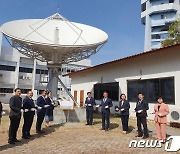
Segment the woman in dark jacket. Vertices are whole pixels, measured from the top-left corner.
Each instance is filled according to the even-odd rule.
[[[46,109],[45,120],[47,128],[49,125],[50,127],[50,121],[53,121],[53,117],[54,103],[52,99],[52,92],[47,92],[47,97],[45,101],[47,106],[48,105],[50,106]]]
[[[125,135],[127,133],[128,129],[129,114],[130,105],[128,100],[126,100],[126,95],[125,94],[121,94],[120,97],[121,100],[120,100],[119,104],[120,116],[122,124],[123,132]]]

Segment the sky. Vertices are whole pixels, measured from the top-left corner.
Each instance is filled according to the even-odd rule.
[[[107,42],[99,52],[89,58],[92,60],[92,65],[95,65],[118,59],[138,53],[144,51],[144,25],[141,24],[141,17],[140,19],[141,11],[141,4],[140,0],[0,0],[0,25],[11,20],[41,18],[45,18],[57,12],[59,5],[59,13],[69,20],[93,26],[103,30],[107,33],[109,37]],[[3,45],[8,45],[4,38],[3,40]]]

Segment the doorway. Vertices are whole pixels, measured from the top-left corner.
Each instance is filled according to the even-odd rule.
[[[84,90],[81,90],[80,93],[80,107],[83,107],[84,103]]]

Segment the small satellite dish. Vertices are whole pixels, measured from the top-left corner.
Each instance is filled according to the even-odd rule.
[[[102,46],[108,39],[108,35],[103,31],[94,27],[82,24],[69,21],[62,16],[58,13],[57,13],[45,19],[34,19],[18,20],[5,23],[1,27],[2,32],[8,40],[9,38],[11,43],[12,41],[12,46],[19,50],[23,54],[27,55],[28,57],[32,57],[42,61],[53,63],[61,63],[59,64],[77,61],[87,58],[94,54],[98,51],[98,48]]]

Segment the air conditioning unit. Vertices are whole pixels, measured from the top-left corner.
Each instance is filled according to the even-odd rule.
[[[3,78],[5,76],[2,74],[0,74],[0,78]]]
[[[173,106],[169,106],[169,109],[170,113],[169,111],[170,122],[173,122],[180,123],[180,108],[176,106],[172,107]]]

